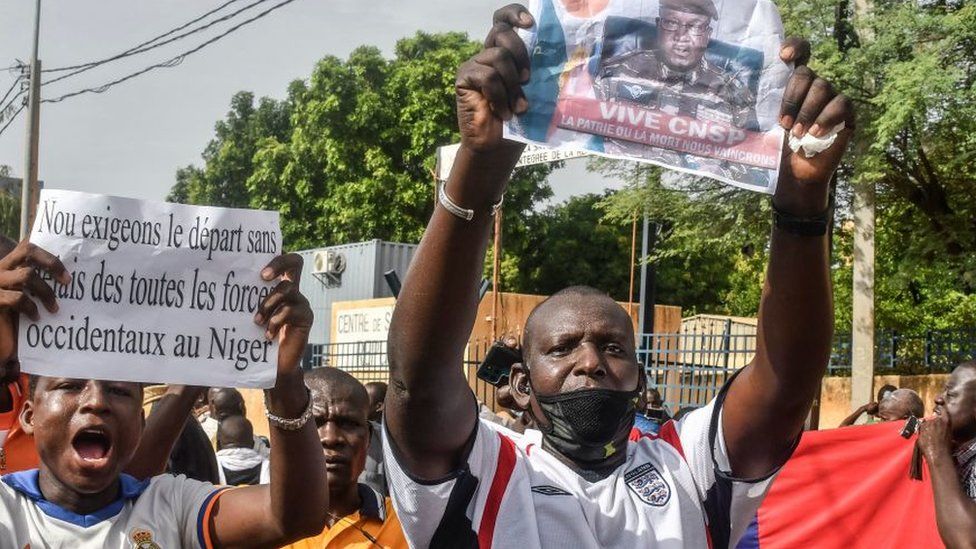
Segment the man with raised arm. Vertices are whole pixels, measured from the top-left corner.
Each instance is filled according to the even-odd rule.
[[[520,87],[529,77],[529,55],[515,30],[535,24],[525,8],[514,4],[498,11],[482,52],[460,67],[456,85],[462,148],[406,278],[391,325],[389,344],[391,379],[385,408],[386,464],[396,510],[412,547],[584,547],[729,547],[741,536],[776,472],[791,454],[827,363],[832,330],[832,309],[827,257],[828,183],[851,136],[847,129],[829,149],[811,158],[785,152],[774,204],[777,211],[760,317],[757,356],[710,404],[662,427],[660,435],[628,442],[637,397],[644,388],[631,320],[625,311],[603,293],[579,286],[559,292],[534,310],[525,326],[522,363],[511,367],[512,395],[535,419],[544,436],[541,446],[477,420],[477,404],[460,368],[478,305],[478,288],[494,207],[500,200],[523,146],[502,139],[502,121],[528,108]],[[819,136],[844,121],[849,129],[854,121],[850,102],[804,65],[810,48],[804,41],[788,41],[780,52],[784,62],[797,65],[783,101],[781,123],[795,133]]]

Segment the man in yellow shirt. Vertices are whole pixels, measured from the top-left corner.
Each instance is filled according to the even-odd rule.
[[[319,535],[299,541],[286,547],[292,549],[376,548],[395,549],[408,547],[390,499],[357,480],[364,469],[371,436],[369,419],[370,407],[369,397],[363,385],[346,372],[330,367],[313,369],[305,374],[305,381],[311,391],[313,404],[313,415],[326,459],[327,480],[330,497],[327,522]]]

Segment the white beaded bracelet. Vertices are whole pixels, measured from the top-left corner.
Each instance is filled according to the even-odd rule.
[[[446,183],[439,185],[438,195],[439,201],[444,208],[454,215],[466,221],[471,221],[476,213],[471,209],[463,208],[454,202],[446,193]],[[499,201],[491,207],[491,215],[494,216],[502,206],[504,201],[504,194]]]

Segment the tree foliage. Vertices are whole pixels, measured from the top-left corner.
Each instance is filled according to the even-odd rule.
[[[876,278],[877,323],[882,327],[900,329],[971,327],[976,319],[976,151],[976,4],[959,0],[875,0],[871,14],[855,18],[853,0],[778,1],[788,34],[809,37],[814,51],[812,67],[857,102],[858,128],[851,151],[838,173],[832,268],[838,330],[850,325],[853,236],[849,198],[855,185],[877,186]],[[398,42],[391,59],[375,48],[362,46],[345,59],[322,58],[308,79],[292,82],[284,99],[256,99],[246,91],[236,95],[203,155],[204,165],[179,169],[170,198],[183,202],[278,209],[287,246],[301,248],[376,238],[418,242],[433,206],[432,170],[435,147],[458,140],[453,100],[455,68],[480,47],[461,34],[419,34]],[[623,191],[606,196],[586,195],[540,211],[538,204],[552,194],[545,180],[553,166],[517,170],[505,199],[502,289],[543,294],[573,283],[594,284],[622,300],[628,294],[630,221],[646,212],[657,224],[657,247],[651,259],[658,270],[658,301],[682,305],[686,311],[755,315],[768,251],[770,208],[767,198],[700,179],[667,173],[645,165],[599,160],[591,166],[629,184]]]
[[[631,219],[620,223],[604,218],[604,211],[598,206],[607,194],[587,194],[573,197],[562,203],[533,214],[527,225],[531,235],[531,248],[513,255],[521,259],[515,286],[538,294],[547,295],[569,286],[583,284],[604,290],[617,300],[626,301],[629,295],[631,244]]]
[[[767,200],[753,193],[743,192],[707,179],[691,177],[642,164],[601,160],[592,163],[591,167],[628,183],[625,188],[603,202],[608,218],[619,221],[631,218],[634,214],[645,215],[657,225],[656,244],[651,259],[657,271],[656,302],[682,306],[686,314],[700,313],[755,314],[760,288],[758,274],[765,262],[770,222],[770,208]]]
[[[433,174],[435,147],[458,141],[454,100],[454,74],[460,63],[480,49],[462,33],[431,34],[421,33],[398,42],[392,59],[386,59],[376,47],[363,46],[353,51],[346,61],[330,55],[318,62],[309,79],[293,81],[284,100],[262,98],[255,107],[253,95],[244,91],[234,96],[226,119],[217,123],[213,139],[203,154],[204,168],[188,167],[179,170],[169,198],[182,202],[279,210],[286,247],[297,249],[374,239],[417,243],[433,209]],[[510,185],[505,204],[505,237],[516,247],[528,236],[524,225],[534,203],[551,195],[546,179],[550,166],[519,170]]]
[[[19,191],[3,189],[0,193],[0,234],[16,239],[20,231],[20,196],[16,193]],[[11,173],[11,169],[9,166],[0,164],[0,177],[9,177]]]
[[[839,171],[833,245],[836,318],[839,331],[850,326],[853,237],[850,203],[853,185],[877,186],[876,289],[877,322],[881,326],[898,330],[971,327],[976,319],[976,196],[973,192],[976,165],[976,4],[959,0],[878,0],[869,15],[855,18],[852,0],[812,0],[792,2],[778,1],[789,34],[808,37],[814,49],[812,67],[857,102],[858,128],[850,153]],[[674,298],[696,308],[740,314],[755,314],[769,230],[768,200],[686,177],[678,183],[662,184],[658,171],[602,163],[596,169],[623,171],[632,187],[609,201],[610,211],[619,216],[644,207],[667,227],[653,260],[665,271],[669,262],[681,261],[688,282],[700,274],[712,282],[709,287],[688,287],[693,295]]]

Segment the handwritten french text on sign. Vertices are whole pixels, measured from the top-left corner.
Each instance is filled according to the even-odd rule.
[[[59,257],[73,276],[67,286],[48,279],[59,299],[59,311],[53,315],[42,310],[38,323],[21,318],[18,350],[23,371],[41,375],[197,385],[269,388],[275,384],[278,343],[264,339],[264,329],[253,322],[254,311],[275,284],[261,281],[259,273],[268,262],[282,252],[278,212],[190,206],[57,190],[42,190],[30,241]]]
[[[563,0],[530,0],[529,6],[537,25],[520,33],[530,55],[531,79],[521,86],[530,109],[505,124],[505,138],[557,148],[583,149],[598,155],[649,162],[678,171],[711,178],[749,190],[773,194],[778,176],[785,131],[778,124],[780,104],[791,69],[778,58],[784,31],[774,3],[769,0],[603,0],[595,3]]]

